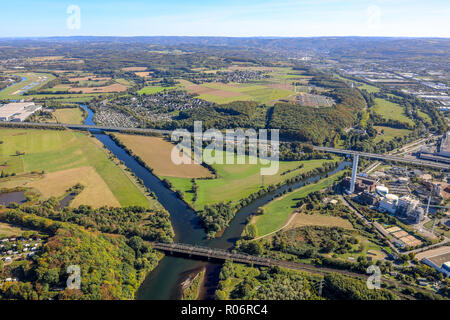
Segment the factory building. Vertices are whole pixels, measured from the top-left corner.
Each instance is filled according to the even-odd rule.
[[[379,206],[378,208],[380,212],[387,212],[393,214],[397,213],[397,208],[399,199],[398,196],[392,194],[388,194],[379,202]]]
[[[23,122],[31,115],[42,108],[42,106],[35,105],[35,102],[22,102],[18,103],[11,103],[1,106],[0,107],[0,121],[4,121]]]
[[[420,204],[419,200],[413,199],[412,198],[407,196],[404,196],[399,199],[398,204],[397,214],[409,220],[413,223],[416,224],[423,220],[424,216],[424,210],[420,205]]]
[[[408,196],[403,196],[400,198],[397,196],[392,194],[388,194],[379,202],[378,209],[381,212],[387,212],[393,214],[395,214],[400,217],[406,219],[411,223],[416,224],[423,220],[425,214],[423,209],[419,200],[414,199]]]

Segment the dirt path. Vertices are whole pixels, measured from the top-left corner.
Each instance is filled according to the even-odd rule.
[[[276,233],[284,229],[289,226],[298,213],[299,212],[293,212],[290,217],[286,223],[283,226],[276,230],[270,233],[266,234],[262,236],[260,236],[249,241],[253,241],[261,239]]]

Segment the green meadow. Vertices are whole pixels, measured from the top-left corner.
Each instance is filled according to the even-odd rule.
[[[172,90],[177,88],[175,87],[171,87],[153,86],[148,86],[139,90],[137,93],[142,95],[143,94],[149,95],[154,94],[161,92],[165,90]]]
[[[331,185],[340,178],[345,173],[340,172],[323,179],[315,183],[307,185],[274,200],[263,206],[264,214],[260,216],[257,216],[255,224],[258,232],[258,236],[262,236],[277,230],[278,229],[283,226],[295,208],[296,203],[302,198],[313,192],[319,191]]]
[[[374,140],[375,144],[376,143],[382,140],[386,142],[388,142],[398,137],[403,137],[411,133],[411,130],[407,129],[400,129],[382,126],[374,126],[374,127],[378,132],[379,133],[375,139]]]
[[[116,164],[110,160],[98,142],[84,133],[68,130],[61,131],[51,130],[23,129],[0,129],[0,150],[0,163],[2,170],[6,172],[19,174],[33,172],[56,172],[69,169],[90,166],[99,174],[122,206],[133,205],[149,206],[149,202],[142,193]]]
[[[405,111],[403,107],[397,104],[380,98],[375,98],[375,104],[372,108],[373,112],[374,112],[382,116],[386,119],[396,120],[401,122],[410,124],[414,126],[414,121],[406,116]]]
[[[221,104],[229,103],[235,101],[255,101],[261,104],[273,105],[277,101],[281,99],[290,99],[296,94],[294,86],[290,83],[300,79],[305,80],[305,77],[289,68],[273,68],[273,72],[268,72],[269,78],[251,81],[248,83],[222,83],[218,82],[204,83],[200,85],[202,87],[224,91],[225,92],[236,93],[239,95],[232,95],[208,93],[200,93],[198,97],[201,99]],[[187,81],[181,81],[181,86],[185,88],[194,85]]]
[[[202,210],[205,205],[230,201],[235,204],[241,199],[245,198],[261,189],[262,183],[261,168],[268,167],[259,163],[255,164],[249,164],[249,158],[247,155],[245,159],[245,164],[213,164],[218,176],[216,179],[195,179],[198,186],[197,197],[195,203],[192,202],[194,195],[192,191],[192,182],[190,178],[162,177],[172,182],[174,189],[182,192],[186,201],[192,204],[196,210]],[[310,160],[306,161],[280,161],[278,173],[270,176],[264,176],[264,186],[266,187],[272,184],[276,184],[285,180],[319,167],[325,162],[333,162],[333,160]],[[285,172],[292,169],[292,172],[287,173]],[[299,168],[300,164],[304,166]]]

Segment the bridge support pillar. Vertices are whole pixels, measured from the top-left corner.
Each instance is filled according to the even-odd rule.
[[[359,155],[355,154],[353,160],[352,174],[351,178],[350,189],[350,193],[354,193],[355,189],[355,185],[358,168]]]

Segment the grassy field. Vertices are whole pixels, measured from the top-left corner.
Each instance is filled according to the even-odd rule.
[[[115,163],[111,161],[99,142],[84,133],[67,130],[63,131],[49,130],[19,129],[0,129],[0,140],[4,142],[0,146],[0,162],[5,172],[18,174],[17,180],[24,173],[45,171],[46,175],[40,180],[32,182],[34,187],[39,190],[54,188],[55,192],[54,196],[60,196],[64,194],[69,183],[71,187],[80,182],[88,183],[84,192],[91,187],[96,188],[92,195],[87,195],[86,199],[91,205],[96,206],[103,201],[101,198],[110,191],[118,201],[110,204],[119,204],[123,206],[132,205],[148,206],[149,202],[144,195]],[[67,170],[85,167],[92,168],[101,179],[93,176],[86,177],[81,174],[71,174]],[[108,190],[103,193],[98,191],[99,180],[103,181]],[[46,180],[51,178],[55,186],[47,185]],[[11,178],[7,181],[11,186]],[[87,175],[93,171],[86,171]]]
[[[84,116],[83,111],[79,108],[64,108],[62,109],[56,109],[53,113],[53,115],[58,123],[75,124],[83,124],[84,122]]]
[[[435,228],[435,232],[443,235],[447,237],[450,237],[450,230],[444,226],[437,223],[436,222]],[[427,229],[431,230],[433,229],[434,221],[435,220],[431,220],[424,225]]]
[[[13,75],[24,77],[26,78],[26,80],[15,84],[5,89],[0,92],[0,99],[19,99],[24,96],[20,93],[24,90],[36,90],[40,88],[44,84],[56,78],[52,74],[44,73],[17,73]],[[23,97],[28,97],[27,95]]]
[[[136,93],[140,94],[144,94],[148,95],[155,94],[161,92],[165,90],[172,90],[177,88],[175,87],[171,87],[153,86],[148,86],[141,89]]]
[[[260,190],[262,182],[260,170],[264,166],[260,164],[249,164],[248,157],[246,157],[246,164],[214,164],[213,167],[217,170],[218,178],[207,180],[197,180],[198,189],[197,193],[198,195],[197,200],[193,205],[197,210],[201,210],[205,205],[227,201],[235,203],[239,200],[248,196]],[[330,160],[311,160],[307,161],[303,161],[279,162],[280,167],[277,174],[264,177],[264,186],[266,187],[271,184],[275,184],[297,175],[319,167],[325,162]],[[182,191],[187,201],[191,203],[194,195],[192,192],[192,184],[191,179],[172,177],[163,177],[168,179],[173,185],[176,190]],[[282,176],[281,174],[288,170],[294,170],[291,172]],[[296,169],[302,164],[302,168]]]
[[[255,101],[262,104],[272,105],[281,99],[291,100],[295,97],[296,89],[291,83],[297,81],[304,81],[308,82],[307,78],[289,68],[265,68],[268,72],[269,78],[259,80],[255,80],[248,83],[228,83],[214,82],[197,85],[185,80],[179,80],[181,87],[192,93],[197,93],[199,98],[220,104],[236,101]],[[250,68],[240,68],[239,70],[252,69]]]
[[[431,119],[429,115],[419,110],[417,111],[419,116],[423,118],[425,121],[426,122],[431,123]]]
[[[13,236],[20,236],[28,229],[20,228],[22,227],[17,227],[7,223],[0,222],[0,239],[1,239]]]
[[[256,192],[261,188],[262,181],[260,169],[268,166],[259,163],[257,158],[257,164],[250,164],[250,156],[245,156],[245,164],[238,164],[235,157],[235,164],[226,164],[225,157],[226,153],[222,153],[217,157],[223,159],[224,164],[213,164],[218,176],[216,179],[195,179],[198,186],[197,201],[193,204],[192,178],[199,177],[211,177],[211,173],[202,166],[194,164],[188,165],[175,165],[171,159],[172,144],[159,138],[131,135],[116,134],[120,141],[142,159],[150,168],[154,169],[154,173],[160,177],[166,179],[172,183],[174,189],[182,192],[186,201],[192,204],[198,210],[203,209],[204,205],[227,201],[235,202]],[[331,162],[335,160],[310,160],[308,161],[280,161],[278,173],[264,178],[264,187],[281,182],[287,179],[321,166],[325,162]],[[287,173],[288,169],[293,171]],[[304,167],[299,168],[300,164]]]
[[[263,236],[276,230],[283,226],[295,208],[295,204],[302,198],[306,197],[310,193],[321,190],[331,185],[341,177],[343,173],[339,172],[314,184],[307,185],[270,202],[263,207],[264,211],[264,214],[256,217],[252,222],[256,224],[258,236]]]
[[[412,132],[410,131],[412,130],[404,129],[398,129],[389,127],[379,126],[374,126],[374,127],[379,133],[375,139],[374,140],[375,144],[376,143],[382,140],[383,140],[387,142],[392,140],[397,137],[402,137],[407,135]],[[383,131],[383,134],[380,133]]]
[[[162,176],[166,176],[186,178],[191,178],[212,177],[213,175],[204,167],[198,164],[183,164],[177,165],[171,161],[171,152],[175,145],[161,138],[135,135],[115,134],[115,136],[135,154],[141,158],[146,164],[153,169],[155,174]],[[189,157],[183,154],[184,161],[190,161]]]
[[[382,116],[386,119],[390,119],[395,120],[413,125],[414,125],[414,121],[406,116],[405,113],[404,108],[399,105],[380,98],[375,98],[375,104],[372,108],[373,112],[374,112]]]
[[[370,93],[376,93],[380,91],[381,90],[377,87],[370,85],[369,85],[365,83],[357,83],[358,89],[363,89],[369,92]]]

